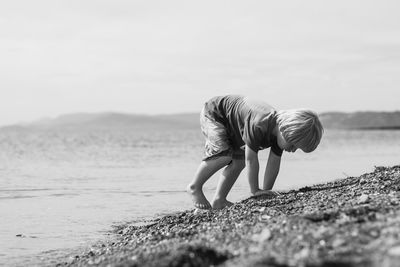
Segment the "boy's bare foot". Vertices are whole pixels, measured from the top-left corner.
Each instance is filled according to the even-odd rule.
[[[213,200],[212,204],[212,208],[215,209],[222,209],[226,207],[228,207],[232,205],[233,205],[233,203],[225,199],[216,199],[218,200]]]
[[[200,189],[196,189],[192,186],[189,185],[187,188],[187,192],[191,195],[194,206],[199,209],[211,209],[211,205],[208,201],[204,195],[203,191]]]
[[[254,193],[253,192],[253,196],[260,196],[275,197],[281,195],[278,192],[270,190],[259,190]]]

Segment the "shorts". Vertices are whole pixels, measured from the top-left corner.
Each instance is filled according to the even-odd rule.
[[[212,119],[206,116],[203,108],[200,115],[200,123],[202,132],[205,137],[205,144],[204,155],[203,160],[208,160],[214,158],[225,156],[229,156],[233,159],[244,159],[245,155],[244,150],[240,149],[235,150],[232,145],[231,139],[229,138],[229,134],[226,128],[223,124]]]

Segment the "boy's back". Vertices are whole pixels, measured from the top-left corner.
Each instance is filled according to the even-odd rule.
[[[239,149],[245,144],[249,145],[254,151],[273,146],[274,152],[279,155],[282,153],[281,149],[278,149],[272,132],[276,125],[276,113],[275,109],[266,103],[249,99],[249,98],[237,95],[229,95],[227,96],[218,96],[211,99],[205,104],[204,112],[206,116],[223,124],[227,129],[231,137],[232,145],[234,149]]]

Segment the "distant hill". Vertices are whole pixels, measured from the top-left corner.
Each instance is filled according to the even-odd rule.
[[[46,119],[22,125],[15,125],[0,128],[2,130],[60,130],[64,131],[68,130],[75,131],[110,130],[150,130],[189,129],[199,129],[199,113],[189,113],[166,115],[146,115],[128,114],[108,112],[109,113],[80,113],[63,115],[52,119]],[[337,112],[328,112],[320,114],[321,120],[325,128],[330,129],[400,129],[400,111],[394,112],[355,112],[351,113]]]
[[[363,112],[354,112],[350,113],[338,112],[331,112],[323,113],[319,116],[325,128],[340,129],[400,129],[400,111],[390,112],[376,112],[367,111]]]
[[[45,119],[22,125],[15,125],[3,127],[0,129],[7,130],[47,130],[80,131],[103,130],[133,130],[137,131],[142,130],[157,130],[180,129],[186,128],[199,127],[199,114],[193,113],[188,113],[168,115],[146,115],[128,114],[108,112],[109,113],[81,113],[62,115],[52,119]]]

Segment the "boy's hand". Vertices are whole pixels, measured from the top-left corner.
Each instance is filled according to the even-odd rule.
[[[252,194],[254,196],[259,196],[264,195],[268,196],[273,197],[280,195],[279,193],[271,190],[259,190]]]

